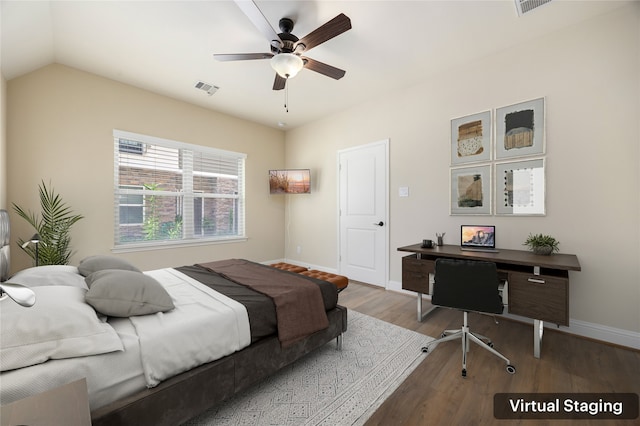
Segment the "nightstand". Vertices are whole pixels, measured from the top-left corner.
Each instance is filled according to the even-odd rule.
[[[0,420],[1,426],[27,425],[32,426],[90,426],[91,422],[86,379],[82,379],[51,390],[1,406]]]

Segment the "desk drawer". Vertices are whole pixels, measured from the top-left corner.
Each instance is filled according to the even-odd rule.
[[[569,282],[567,278],[514,272],[509,272],[508,279],[509,312],[513,314],[569,326],[569,311],[568,307],[569,299]]]
[[[416,255],[411,255],[402,258],[402,287],[403,289],[417,292],[425,294],[429,294],[429,274],[433,272],[435,267],[435,261],[418,259]]]

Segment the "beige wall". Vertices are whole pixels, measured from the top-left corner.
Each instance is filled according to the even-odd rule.
[[[0,73],[0,209],[7,209],[7,177],[6,173],[7,163],[6,136],[6,80]]]
[[[286,157],[288,166],[311,167],[316,173],[316,190],[310,197],[291,197],[286,258],[337,269],[337,187],[336,156],[339,149],[390,138],[390,287],[399,287],[401,280],[401,255],[395,248],[435,237],[435,232],[446,232],[445,243],[458,244],[459,226],[464,223],[497,224],[497,245],[504,248],[522,249],[522,243],[530,232],[550,233],[559,239],[561,252],[577,254],[583,271],[571,273],[570,309],[573,324],[583,322],[640,333],[640,176],[639,172],[640,62],[640,4],[636,3],[615,13],[499,53],[443,74],[426,76],[422,85],[384,95],[378,100],[347,111],[342,111],[315,123],[287,132]],[[546,96],[547,118],[546,190],[547,215],[543,217],[449,216],[449,149],[450,119]],[[398,198],[398,189],[401,185],[410,187],[410,198]],[[302,252],[298,255],[295,248],[302,245]]]
[[[76,264],[85,256],[93,254],[109,254],[113,246],[113,128],[190,143],[246,153],[246,205],[247,241],[173,249],[117,254],[129,259],[143,269],[180,265],[231,257],[242,257],[257,261],[281,259],[284,252],[284,199],[268,197],[268,169],[284,166],[284,135],[282,131],[234,118],[60,65],[51,65],[32,73],[9,81],[7,86],[8,122],[7,146],[8,166],[8,205],[15,203],[24,208],[39,212],[38,185],[41,181],[50,182],[54,188],[75,211],[86,217],[74,226],[71,243],[77,252],[70,263]],[[12,239],[27,238],[34,231],[11,210]],[[30,265],[30,260],[13,242],[11,270],[16,271]]]

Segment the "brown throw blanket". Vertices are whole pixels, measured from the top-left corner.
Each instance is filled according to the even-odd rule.
[[[321,291],[317,285],[303,277],[271,268],[242,259],[230,259],[199,264],[197,265],[217,273],[232,281],[245,286],[270,297],[274,302],[276,309],[278,336],[282,346],[286,347],[315,332],[327,328],[329,324],[324,307]]]

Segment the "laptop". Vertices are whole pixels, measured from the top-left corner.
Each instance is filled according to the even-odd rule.
[[[498,252],[495,247],[495,226],[461,225],[461,250],[470,251],[493,252]]]

